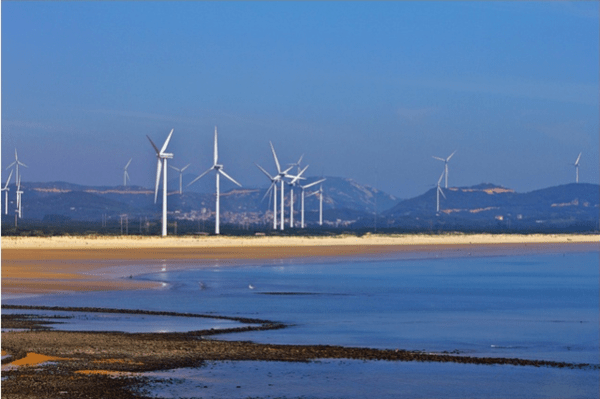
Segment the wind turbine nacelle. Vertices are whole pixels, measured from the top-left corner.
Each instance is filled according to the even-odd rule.
[[[160,158],[163,159],[172,159],[174,155],[175,154],[168,153],[164,153],[160,155]]]

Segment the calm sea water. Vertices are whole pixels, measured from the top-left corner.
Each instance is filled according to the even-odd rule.
[[[599,252],[565,254],[399,260],[344,260],[309,263],[282,262],[277,264],[236,267],[212,267],[195,270],[171,271],[167,260],[161,272],[136,278],[164,282],[162,289],[142,291],[75,294],[4,300],[8,303],[66,306],[89,306],[218,314],[275,320],[292,325],[282,330],[222,335],[219,339],[288,344],[322,344],[431,351],[454,351],[471,356],[508,357],[599,364]],[[598,370],[575,370],[506,366],[481,366],[450,364],[337,361],[323,361],[307,364],[260,362],[221,362],[203,368],[153,374],[181,379],[180,387],[155,385],[154,395],[166,397],[383,397],[598,397],[599,379]],[[165,331],[187,329],[175,318],[154,322],[149,331]],[[127,323],[121,320],[115,329],[128,330]],[[360,389],[349,380],[362,381]],[[277,383],[265,383],[275,375]]]

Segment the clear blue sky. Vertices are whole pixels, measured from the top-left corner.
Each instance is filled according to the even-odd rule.
[[[23,181],[64,181],[94,185],[116,185],[122,183],[122,167],[133,157],[129,172],[133,184],[153,187],[156,159],[145,134],[161,143],[173,127],[174,135],[168,150],[176,155],[171,164],[180,167],[191,162],[189,170],[197,175],[211,166],[213,126],[219,129],[220,158],[227,172],[248,188],[268,183],[253,162],[274,171],[268,141],[272,140],[282,163],[294,162],[303,152],[309,175],[346,176],[404,198],[418,195],[436,183],[444,165],[431,156],[445,157],[458,150],[450,162],[450,186],[466,186],[490,181],[522,192],[574,181],[575,170],[571,165],[581,151],[580,181],[599,183],[599,2],[555,2],[155,2],[1,2],[2,28],[2,168],[14,160],[14,148],[29,167],[23,171]]]

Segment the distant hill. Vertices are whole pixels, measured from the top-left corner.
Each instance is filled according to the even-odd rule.
[[[457,229],[482,228],[539,229],[542,225],[560,228],[583,226],[597,226],[599,217],[600,186],[586,183],[574,183],[534,191],[527,193],[517,193],[513,190],[492,184],[484,184],[468,187],[451,187],[443,190],[445,197],[440,196],[440,212],[436,213],[436,187],[420,196],[402,201],[384,213],[388,226],[402,226],[414,228],[429,228],[452,227]]]
[[[451,230],[468,231],[598,231],[600,206],[600,185],[584,183],[563,185],[525,193],[518,193],[511,189],[488,183],[467,187],[451,187],[443,190],[445,197],[440,197],[440,212],[436,212],[436,187],[419,196],[403,200],[350,179],[327,176],[323,186],[323,203],[324,225],[329,228],[360,229],[388,229],[412,231]],[[154,204],[154,190],[137,186],[85,186],[61,182],[48,183],[23,183],[23,217],[30,220],[61,221],[85,221],[97,223],[103,219],[117,221],[125,214],[129,220],[148,220],[154,223],[160,219],[162,191]],[[236,188],[221,192],[221,219],[224,224],[265,228],[272,225],[272,195],[265,197],[266,188]],[[210,223],[214,220],[215,196],[213,189],[205,193],[186,190],[180,195],[177,186],[169,192],[168,217],[170,221]],[[307,227],[316,226],[319,218],[319,199],[317,195],[308,196],[319,187],[315,185],[306,191],[305,206],[305,219]],[[1,215],[4,223],[14,223],[14,198],[15,188],[13,184],[10,193],[10,216]],[[296,224],[300,222],[301,189],[296,186],[294,207]],[[289,217],[290,187],[286,185],[285,210],[287,220]],[[306,179],[303,184],[320,179],[313,176]],[[215,179],[207,179],[212,184]]]
[[[86,186],[62,182],[23,183],[23,218],[42,220],[62,220],[97,221],[106,218],[115,220],[125,213],[131,218],[159,219],[161,210],[162,191],[159,191],[156,205],[154,201],[154,190],[138,186]],[[374,211],[376,202],[379,209],[389,208],[398,201],[395,197],[368,186],[364,186],[350,179],[328,177],[323,184],[323,208],[333,216],[331,211],[335,210],[336,219],[355,220]],[[179,181],[169,180],[168,206],[169,218],[188,220],[207,220],[213,217],[215,204],[214,185],[214,178],[205,177],[189,188],[185,186],[186,181],[196,177],[192,175],[184,175],[183,193],[179,194]],[[272,220],[272,194],[265,198],[266,188],[236,188],[221,192],[221,216],[224,223],[240,223],[265,224]],[[305,218],[308,223],[315,223],[318,219],[319,200],[317,196],[308,196],[319,187],[315,186],[307,190],[305,201]],[[295,218],[299,221],[301,189],[297,186],[294,191],[295,197]],[[289,215],[290,195],[290,186],[285,186],[285,213]],[[189,189],[200,183],[209,185],[199,186],[208,192],[196,192]],[[320,179],[316,177],[308,177],[302,184]],[[9,194],[15,192],[14,184]]]

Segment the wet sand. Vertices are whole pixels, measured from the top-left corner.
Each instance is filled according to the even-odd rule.
[[[315,237],[143,237],[136,236],[118,237],[2,237],[2,296],[56,292],[140,289],[156,287],[153,283],[128,281],[122,277],[159,271],[162,264],[168,261],[170,270],[218,265],[223,266],[283,259],[306,259],[342,257],[391,257],[402,258],[466,256],[487,256],[509,254],[597,250],[600,240],[599,235],[488,235],[447,234],[443,235],[382,235]]]

